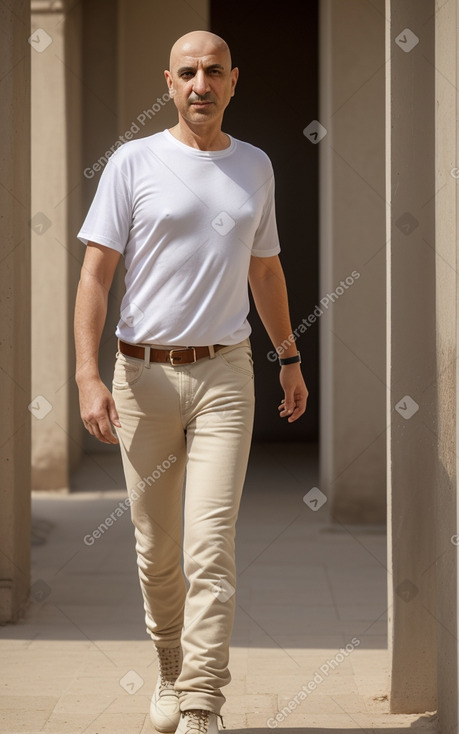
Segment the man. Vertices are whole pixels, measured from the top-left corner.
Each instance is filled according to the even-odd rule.
[[[254,403],[253,374],[248,325],[248,280],[258,312],[275,348],[292,334],[275,219],[273,170],[267,155],[257,148],[222,132],[223,113],[235,91],[239,69],[233,68],[227,43],[212,33],[198,31],[186,34],[174,44],[165,78],[179,115],[176,127],[123,145],[109,160],[79,237],[87,246],[75,308],[76,372],[82,419],[87,430],[103,443],[120,444],[135,533],[138,568],[144,603],[146,628],[156,646],[160,671],[151,703],[151,718],[158,731],[217,733],[217,717],[225,700],[220,689],[231,680],[227,662],[235,608],[236,574],[234,552],[235,527],[251,442]],[[118,342],[112,394],[100,380],[97,356],[107,308],[107,295],[121,253],[126,259],[126,289],[117,330]],[[299,354],[294,344],[281,354],[280,381],[284,395],[278,414],[292,423],[305,412],[308,392],[301,374]],[[182,495],[186,469],[183,531],[182,526]]]

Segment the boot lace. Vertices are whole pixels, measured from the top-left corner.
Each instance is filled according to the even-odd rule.
[[[187,717],[187,731],[191,730],[198,731],[202,734],[207,734],[208,724],[208,716],[210,712],[206,710],[194,709],[196,710],[187,710],[183,712],[183,715]],[[223,719],[220,714],[217,714],[221,721],[223,728],[226,728],[223,722]]]

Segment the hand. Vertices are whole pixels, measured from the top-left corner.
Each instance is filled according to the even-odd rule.
[[[309,394],[302,375],[299,363],[293,363],[293,364],[282,366],[280,373],[280,381],[281,385],[284,390],[284,398],[278,408],[280,417],[284,418],[288,416],[288,422],[291,423],[295,421],[305,412],[308,395]]]
[[[104,443],[115,444],[119,443],[117,436],[113,432],[111,424],[121,427],[113,398],[109,390],[99,378],[94,378],[79,383],[80,412],[83,423],[88,432],[100,441]]]

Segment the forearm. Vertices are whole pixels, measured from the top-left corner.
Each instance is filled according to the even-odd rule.
[[[107,302],[108,298],[107,289],[94,277],[83,270],[78,288],[75,309],[74,325],[76,356],[76,383],[90,379],[99,379],[98,356],[101,337],[107,314]]]
[[[292,330],[289,312],[287,289],[285,279],[282,268],[278,259],[270,260],[269,265],[263,263],[263,258],[259,258],[260,262],[255,262],[249,279],[252,293],[257,311],[275,349],[281,347],[283,359],[296,355],[298,351],[292,338]]]

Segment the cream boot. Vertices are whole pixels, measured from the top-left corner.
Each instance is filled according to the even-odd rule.
[[[206,710],[196,709],[190,709],[182,712],[181,713],[180,721],[176,730],[176,734],[218,734],[217,717],[221,719],[224,728],[222,717],[218,714]]]
[[[180,673],[182,662],[182,654],[181,645],[173,648],[156,648],[159,666],[159,675],[152,698],[150,708],[150,714],[151,720],[156,730],[160,732],[175,732],[180,720],[180,714],[178,694],[174,688],[174,684]]]

